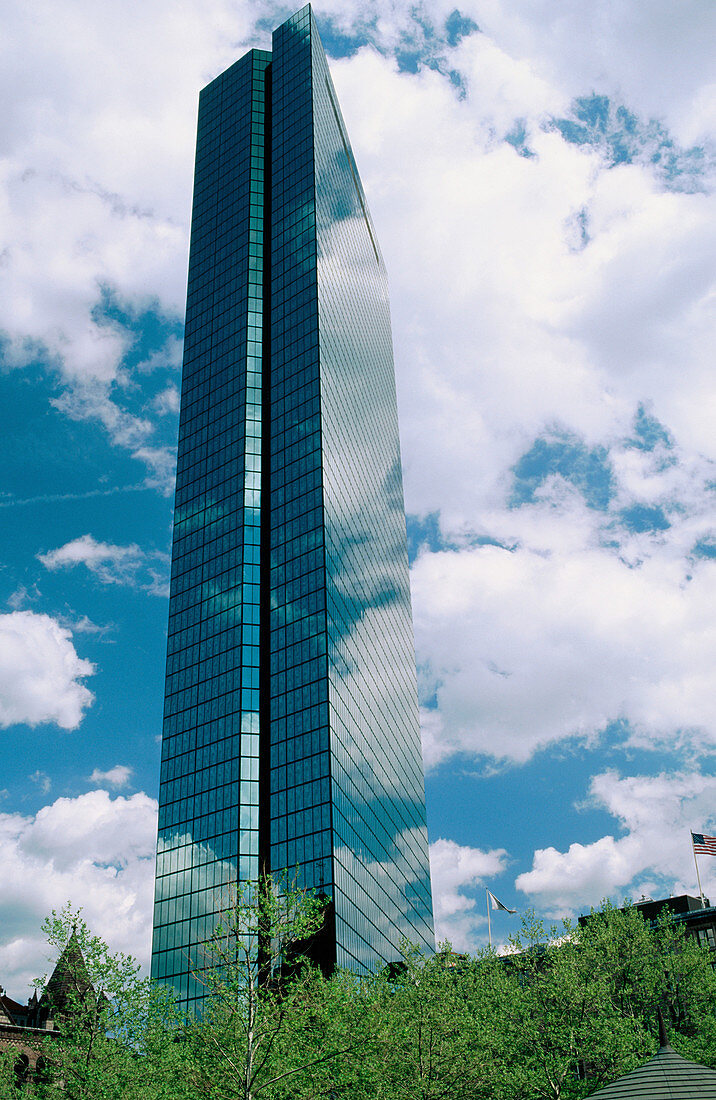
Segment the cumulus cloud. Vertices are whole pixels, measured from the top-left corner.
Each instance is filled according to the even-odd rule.
[[[687,442],[714,454],[708,409],[713,399],[708,384],[709,279],[713,245],[709,197],[667,193],[646,167],[631,164],[609,169],[597,154],[540,128],[540,109],[532,109],[533,88],[525,89],[519,111],[534,122],[531,157],[518,155],[513,146],[495,140],[494,94],[457,99],[438,73],[396,73],[386,60],[367,51],[334,67],[350,128],[356,139],[391,276],[409,510],[421,513],[438,509],[452,526],[503,499],[511,467],[544,429],[561,423],[591,443],[600,439],[610,446],[627,432],[639,401],[652,398],[657,414]],[[588,226],[586,246],[575,252],[570,226],[579,214]]]
[[[394,300],[412,303],[395,314],[406,367],[422,401],[436,385],[434,427],[456,399],[453,364],[442,377],[429,364],[446,359],[438,334],[451,332],[455,364],[478,365],[491,389],[496,369],[504,369],[503,393],[526,406],[546,388],[555,405],[591,404],[579,326],[573,337],[553,328],[563,307],[596,326],[604,306],[633,316],[630,334],[650,332],[631,300],[656,304],[651,283],[692,285],[693,260],[677,272],[681,229],[692,245],[709,221],[676,201],[670,209],[654,195],[649,167],[606,173],[598,152],[584,152],[544,125],[594,88],[607,97],[619,96],[645,118],[662,117],[688,140],[697,140],[709,111],[708,28],[714,16],[707,4],[691,0],[687,15],[664,3],[658,19],[651,10],[637,16],[628,0],[610,5],[608,14],[574,0],[546,18],[528,5],[430,3],[330,0],[319,13],[325,27],[367,47],[332,66],[394,279]],[[56,11],[45,9],[42,24],[17,5],[6,21],[5,75],[14,109],[1,124],[7,162],[0,192],[9,229],[2,271],[8,280],[0,322],[8,338],[7,361],[18,364],[49,355],[64,389],[58,405],[71,416],[97,418],[117,443],[145,462],[164,446],[155,436],[173,379],[159,380],[159,391],[138,409],[131,399],[135,374],[177,363],[176,331],[128,366],[144,312],[180,319],[183,308],[196,97],[199,87],[251,44],[268,44],[266,28],[285,16],[285,8],[271,0],[191,2],[178,14],[169,0],[154,0],[136,11],[129,30],[111,11],[82,0],[71,0]],[[569,262],[567,222],[585,216],[592,239],[608,223],[616,231]],[[630,278],[640,248],[658,248],[660,263],[648,261],[648,280]],[[491,420],[491,409],[475,395],[461,410],[466,423]],[[616,291],[601,303],[588,286],[591,272]]]
[[[420,555],[412,570],[416,637],[423,694],[434,697],[436,708],[427,710],[426,743],[433,764],[459,751],[523,761],[548,744],[574,736],[590,743],[613,721],[629,723],[633,742],[655,747],[666,742],[712,750],[716,744],[716,711],[709,685],[716,656],[715,607],[712,559],[685,564],[678,558],[656,553],[637,567],[608,548],[589,545],[590,520],[584,514],[581,529],[587,544],[579,545],[579,519],[572,510],[571,522],[557,525],[564,535],[561,547],[556,539],[545,549],[536,538],[531,546],[484,545]]]
[[[102,785],[109,785],[115,788],[122,788],[128,785],[134,770],[131,767],[123,765],[117,765],[104,772],[99,769],[94,769],[88,780],[90,783],[94,783]]]
[[[481,38],[536,77],[572,98],[597,87],[608,94],[621,93],[644,115],[666,118],[686,142],[712,133],[713,89],[713,57],[708,44],[714,28],[714,11],[708,0],[690,0],[677,9],[666,0],[636,10],[630,0],[616,0],[605,10],[572,0],[548,11],[532,3],[497,2],[486,5],[478,0],[464,0],[457,12],[452,0],[432,0],[417,4],[410,0],[394,0],[388,9],[378,0],[325,0],[320,15],[329,16],[343,35],[363,31],[382,52],[403,51],[434,64],[442,62],[445,69],[454,63],[454,51],[447,48],[461,39],[471,46]]]
[[[713,78],[713,60],[706,41],[715,28],[714,10],[707,0],[689,0],[677,9],[666,0],[657,0],[656,4],[637,8],[628,0],[616,0],[607,10],[582,4],[581,0],[570,0],[549,18],[535,4],[497,4],[482,12],[482,28],[513,56],[528,59],[538,72],[576,96],[587,86],[601,88],[610,93],[620,91],[636,108],[648,116],[665,117],[685,141],[705,137],[703,105],[697,101]]]
[[[22,723],[33,726],[50,721],[65,729],[75,729],[81,722],[84,710],[93,702],[94,696],[81,681],[94,672],[93,663],[79,657],[73,645],[71,632],[49,616],[28,611],[18,611],[0,616],[0,724],[4,727]]]
[[[557,421],[588,437],[613,437],[631,418],[636,402],[655,391],[660,412],[684,434],[692,430],[710,447],[706,323],[708,258],[713,246],[706,196],[668,194],[647,163],[608,167],[599,150],[573,143],[547,124],[581,94],[622,95],[646,117],[680,101],[680,113],[703,117],[708,7],[693,1],[688,20],[664,9],[661,20],[635,17],[627,0],[596,14],[575,1],[546,19],[527,6],[462,4],[459,17],[451,4],[339,2],[321,9],[326,28],[370,44],[332,66],[391,274],[409,507],[420,514],[440,507],[445,521],[458,523],[503,495],[508,469],[546,424]],[[38,33],[36,22],[18,9],[6,31],[14,47],[8,65],[18,114],[5,122],[11,155],[5,193],[14,231],[4,266],[16,289],[3,318],[17,362],[48,348],[68,389],[59,403],[70,415],[98,417],[113,438],[149,466],[150,484],[166,490],[171,482],[171,456],[156,435],[157,418],[170,409],[173,380],[167,378],[141,409],[130,408],[133,378],[126,359],[142,309],[156,307],[177,317],[182,311],[196,90],[248,44],[266,43],[266,27],[286,13],[275,3],[188,5],[180,20],[167,0],[145,5],[128,35],[112,14],[75,0]],[[135,368],[175,353],[176,334]],[[665,97],[662,60],[667,53],[675,88]],[[621,85],[628,71],[636,99]],[[76,24],[77,35],[64,34],[68,19]],[[574,248],[574,225],[585,240]]]
[[[424,744],[431,763],[461,751],[525,760],[540,747],[573,735],[593,744],[610,720],[628,719],[634,740],[714,745],[716,724],[708,678],[716,644],[704,606],[712,608],[710,569],[695,561],[694,548],[710,544],[714,472],[714,394],[709,363],[714,240],[711,195],[674,192],[648,162],[612,164],[599,148],[567,139],[548,120],[570,112],[569,98],[587,90],[529,53],[540,36],[525,11],[511,19],[499,7],[448,54],[464,79],[462,99],[436,69],[408,72],[368,48],[332,66],[391,274],[407,507],[416,517],[437,516],[438,545],[424,548],[412,571],[416,637],[423,692]],[[542,442],[571,439],[570,468],[543,469],[529,493],[515,496],[516,470],[539,457]],[[625,10],[616,5],[593,45],[583,25],[577,38],[595,61],[618,25],[626,32]],[[665,435],[659,443],[634,440],[635,426],[646,410]],[[617,95],[607,68],[596,88]],[[571,6],[559,19],[560,33],[577,17]],[[504,141],[516,119],[523,137]],[[633,103],[647,117],[656,104]],[[399,5],[390,18],[409,19]]]
[[[475,950],[486,918],[477,908],[477,900],[469,893],[504,870],[507,854],[504,849],[486,850],[460,845],[451,840],[441,838],[430,845],[430,859],[436,938],[438,943],[448,940],[458,950]]]
[[[142,552],[138,546],[134,545],[124,547],[96,541],[91,534],[86,534],[54,550],[37,556],[44,566],[53,571],[63,567],[71,567],[81,563],[107,582],[116,581],[118,576],[135,571],[142,557]]]
[[[713,747],[715,728],[708,674],[714,658],[712,566],[699,550],[713,537],[706,503],[714,460],[711,316],[714,224],[711,195],[684,191],[644,154],[615,164],[613,132],[582,143],[559,119],[574,118],[573,99],[595,95],[607,98],[607,131],[623,105],[638,116],[638,132],[701,143],[714,110],[709,40],[715,8],[701,0],[651,6],[616,0],[607,7],[569,0],[547,15],[535,4],[467,0],[456,23],[452,2],[327,0],[320,14],[356,48],[331,66],[390,273],[408,510],[420,518],[437,513],[441,548],[424,548],[413,570],[418,652],[425,707],[424,740],[434,763],[458,751],[524,760],[539,748],[574,735],[591,744],[609,721],[620,717],[643,743],[680,740],[694,749]],[[9,46],[5,74],[15,111],[1,121],[7,157],[0,198],[10,228],[2,273],[11,287],[0,310],[10,365],[48,358],[62,390],[57,406],[70,416],[99,420],[112,440],[146,464],[149,483],[166,492],[173,462],[159,428],[174,410],[175,331],[129,366],[144,318],[177,318],[182,311],[196,91],[286,14],[280,4],[215,0],[183,6],[152,0],[128,24],[112,9],[72,0],[45,14],[41,32],[31,11],[18,6],[4,26]],[[606,503],[556,462],[516,497],[516,474],[544,443],[561,439],[597,458],[609,484]],[[137,576],[130,557],[100,559],[103,545],[86,536],[69,544],[97,577]],[[634,424],[645,408],[662,426],[669,445],[634,443]]]
[[[552,847],[535,851],[532,869],[518,876],[516,886],[552,916],[562,916],[598,904],[603,897],[621,898],[628,895],[638,901],[642,894],[658,897],[668,894],[697,893],[691,848],[690,830],[712,832],[716,826],[714,799],[716,795],[716,778],[696,772],[661,773],[654,776],[623,776],[612,770],[593,777],[587,804],[607,811],[617,819],[622,836],[606,835],[589,844],[572,843],[565,853]],[[716,873],[709,860],[702,860],[701,875],[705,892],[716,896]]]
[[[112,798],[106,791],[96,790],[75,798],[60,798],[31,817],[15,813],[0,814],[0,876],[4,884],[0,904],[0,972],[11,995],[20,1001],[27,996],[30,981],[47,969],[47,949],[39,930],[43,918],[69,901],[75,907],[82,907],[83,915],[94,932],[106,939],[111,949],[132,953],[146,966],[149,958],[156,831],[156,802],[143,794]]]
[[[42,564],[51,571],[83,565],[104,584],[121,584],[141,587],[152,594],[165,595],[166,579],[158,569],[150,565],[150,556],[137,545],[121,546],[98,541],[90,534],[85,534],[53,550],[37,556]],[[155,553],[151,557],[166,564],[166,555]],[[148,576],[141,576],[144,570]]]

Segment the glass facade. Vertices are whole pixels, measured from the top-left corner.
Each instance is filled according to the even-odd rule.
[[[214,926],[222,889],[234,881],[256,881],[261,865],[275,873],[297,868],[301,883],[324,892],[333,902],[327,962],[365,971],[397,957],[402,936],[431,950],[434,944],[402,488],[386,274],[311,9],[307,6],[275,31],[271,53],[253,50],[209,85],[200,97],[180,425],[161,779],[153,958],[153,976],[174,984],[187,1005],[202,994],[190,971],[201,964],[200,946]]]

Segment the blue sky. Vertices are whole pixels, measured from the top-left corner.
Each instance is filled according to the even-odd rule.
[[[599,6],[571,0],[552,10],[527,0],[471,0],[463,4],[331,0],[314,6],[386,260],[391,287],[437,923],[440,936],[471,949],[485,942],[484,886],[518,911],[533,906],[547,917],[579,912],[602,899],[695,890],[688,828],[716,832],[714,415],[713,347],[713,5],[697,0]],[[2,561],[0,569],[0,879],[0,982],[18,997],[45,964],[39,926],[45,913],[70,899],[109,942],[146,960],[149,946],[175,442],[197,90],[291,12],[266,0],[100,5],[70,0],[9,9],[3,70],[11,108],[2,121],[0,355]],[[497,913],[492,932],[506,937],[514,919]],[[716,898],[716,867],[704,866],[703,885]]]

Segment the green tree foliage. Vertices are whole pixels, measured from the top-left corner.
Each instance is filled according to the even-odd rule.
[[[168,991],[140,977],[137,961],[122,953],[112,953],[101,939],[90,932],[79,911],[74,913],[68,904],[60,913],[53,911],[42,927],[58,964],[51,974],[35,981],[57,1031],[43,1041],[43,1055],[47,1069],[43,1076],[32,1083],[31,1090],[36,1096],[64,1096],[74,1100],[117,1100],[136,1096],[179,1099],[181,1092],[174,1085],[183,1078],[170,1072],[175,1059],[172,1039],[180,1019]]]
[[[0,1061],[0,1100],[27,1095],[88,1100],[195,1100],[499,1100],[579,1100],[644,1061],[657,1047],[656,1009],[662,1008],[674,1047],[688,1058],[716,1067],[716,978],[709,953],[666,915],[651,929],[632,905],[620,910],[606,903],[581,924],[564,923],[548,929],[530,912],[504,958],[486,950],[473,957],[456,954],[446,945],[427,958],[406,943],[401,961],[372,976],[340,972],[327,977],[301,954],[325,920],[324,902],[269,879],[261,890],[234,893],[195,973],[207,990],[202,1012],[182,1019],[167,990],[140,978],[134,960],[111,953],[68,908],[45,922],[50,944],[63,963],[59,979],[42,979],[46,998],[54,998],[59,1035],[45,1041],[48,1079],[17,1085],[11,1057]]]
[[[342,1052],[317,1050],[309,1040],[311,1028],[305,1004],[319,979],[309,962],[296,955],[298,946],[308,943],[322,930],[326,902],[302,890],[293,888],[287,880],[275,881],[267,876],[259,886],[240,886],[222,912],[222,919],[207,944],[203,964],[194,974],[205,985],[206,995],[201,1014],[187,1022],[184,1034],[189,1058],[189,1075],[196,1094],[218,1100],[254,1100],[289,1078]],[[281,1050],[286,1051],[285,1032],[292,1032],[300,1059],[278,1057]],[[298,1019],[307,1021],[299,1040],[295,1033]]]
[[[567,921],[547,931],[531,912],[523,920],[521,932],[511,940],[514,954],[499,962],[503,974],[500,1004],[493,1006],[499,1020],[499,1039],[494,1054],[506,1084],[504,1096],[526,1098],[580,1098],[627,1072],[654,1053],[657,1045],[657,1011],[660,1007],[671,1024],[674,1045],[687,1057],[694,1057],[696,1036],[705,1036],[716,1011],[716,984],[709,953],[665,914],[653,930],[631,904],[620,910],[607,903],[580,926]],[[710,1057],[702,1042],[700,1059],[710,1064]]]
[[[0,1050],[0,1100],[18,1100],[24,1091],[22,1077],[18,1072],[18,1050],[9,1049],[4,1051]]]
[[[605,1075],[617,1076],[625,1070],[625,1062],[639,1045],[639,1034],[632,1019],[619,1013],[610,1002],[608,994],[608,976],[604,967],[596,966],[584,945],[585,929],[573,928],[568,921],[548,932],[530,912],[523,921],[522,931],[512,939],[513,955],[500,963],[506,976],[503,992],[509,1006],[502,1014],[501,1034],[504,1045],[503,1052],[497,1051],[508,1095],[560,1098],[583,1096],[605,1082]]]
[[[446,946],[428,959],[411,949],[405,949],[404,965],[383,987],[383,1010],[384,1020],[380,1070],[374,1095],[397,1100],[446,1100],[458,1096],[468,1100],[486,1095],[490,1072],[484,1045],[479,1045],[477,1023],[473,1015],[475,971]]]

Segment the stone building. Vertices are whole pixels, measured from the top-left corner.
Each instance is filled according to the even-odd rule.
[[[77,997],[84,998],[93,990],[79,944],[74,933],[61,954],[45,989],[39,999],[35,990],[26,1005],[15,1002],[0,986],[0,1053],[7,1051],[16,1053],[15,1071],[19,1084],[31,1074],[41,1073],[44,1066],[43,1045],[45,1040],[60,1031],[62,1018]]]

